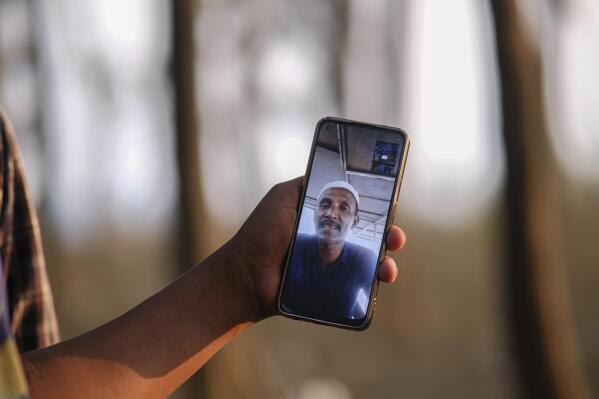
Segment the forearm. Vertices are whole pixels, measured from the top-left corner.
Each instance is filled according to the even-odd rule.
[[[225,246],[201,264],[160,292],[117,319],[88,333],[48,348],[28,353],[24,356],[26,372],[32,398],[131,398],[150,398],[167,396],[196,371],[216,352],[239,332],[255,321],[257,312],[255,301],[249,301],[247,276],[231,264],[234,260],[231,255],[233,251]]]

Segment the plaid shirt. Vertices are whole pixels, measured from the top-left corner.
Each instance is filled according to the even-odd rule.
[[[38,223],[24,177],[23,165],[18,152],[12,129],[0,108],[0,275],[2,279],[0,287],[0,398],[26,398],[25,380],[19,364],[18,352],[24,352],[53,344],[59,340],[59,336],[51,292],[46,272]]]

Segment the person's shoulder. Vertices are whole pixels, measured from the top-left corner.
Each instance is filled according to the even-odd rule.
[[[349,249],[353,254],[368,258],[372,257],[376,257],[376,256],[375,252],[371,249],[357,243],[350,242],[346,242],[346,243],[349,247]]]
[[[356,261],[356,263],[362,266],[368,266],[367,268],[369,271],[372,267],[376,267],[376,263],[377,257],[376,253],[371,249],[362,245],[355,243],[348,242],[349,246],[349,253]]]

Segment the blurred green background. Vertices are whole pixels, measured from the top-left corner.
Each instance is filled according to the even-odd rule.
[[[408,232],[408,247],[394,256],[400,267],[400,282],[381,288],[373,327],[361,334],[274,317],[255,326],[214,357],[197,377],[174,394],[173,398],[436,398],[591,397],[599,394],[599,245],[599,89],[599,3],[592,0],[424,0],[253,0],[155,1],[0,0],[0,101],[14,124],[40,217],[47,260],[63,337],[75,336],[117,316],[156,291],[229,239],[272,184],[304,174],[315,122],[325,114],[402,127],[411,134],[412,145],[395,222]]]

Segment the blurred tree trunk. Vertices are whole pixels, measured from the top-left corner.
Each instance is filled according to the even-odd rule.
[[[343,86],[344,76],[344,63],[346,59],[348,28],[348,1],[344,0],[332,0],[332,7],[334,11],[336,28],[333,43],[333,75],[331,80],[333,87],[334,100],[335,100],[339,115],[345,116],[344,85]]]
[[[179,208],[177,242],[179,246],[179,274],[201,261],[206,255],[202,241],[205,236],[206,226],[206,214],[203,203],[198,145],[199,134],[195,74],[195,52],[194,27],[198,8],[195,0],[174,0],[172,4],[171,17],[171,30],[172,71],[176,136],[177,162],[179,181]],[[183,390],[178,392],[189,397],[205,396],[204,370],[200,372],[190,379]]]
[[[407,45],[409,28],[409,24],[413,22],[409,19],[411,9],[414,5],[414,0],[397,1],[393,0],[388,0],[386,5],[387,11],[385,17],[386,34],[387,72],[388,77],[387,96],[387,102],[386,119],[392,125],[402,125],[405,118],[404,106],[402,102],[406,97],[401,95],[406,89],[404,80],[402,77],[406,76],[404,59],[407,59],[408,50]]]
[[[496,33],[496,40],[501,86],[503,126],[507,173],[505,199],[506,291],[511,336],[522,390],[528,397],[559,398],[585,398],[591,395],[581,367],[575,328],[571,311],[564,257],[561,246],[561,231],[557,190],[559,171],[553,156],[545,119],[542,61],[539,48],[526,34],[515,0],[493,0],[492,4]]]
[[[46,104],[50,103],[50,91],[47,86],[47,74],[41,66],[43,54],[40,47],[41,39],[45,23],[42,13],[42,8],[38,1],[28,0],[27,5],[29,16],[29,33],[30,41],[28,51],[30,55],[32,69],[34,74],[36,93],[36,102],[32,117],[32,132],[35,136],[38,147],[38,156],[42,170],[52,170],[52,166],[48,156],[46,139],[47,135],[44,111],[46,108]],[[40,179],[40,183],[39,205],[38,210],[42,213],[46,213],[46,211],[50,187],[48,179]]]
[[[202,259],[206,255],[203,250],[202,238],[206,223],[203,202],[198,145],[199,134],[197,105],[195,89],[195,54],[194,25],[196,18],[197,9],[195,0],[174,0],[172,4],[172,69],[174,88],[176,131],[177,162],[179,179],[179,197],[181,204],[179,208],[179,228],[183,270],[187,269]]]

